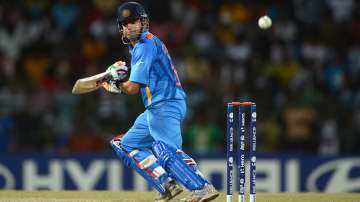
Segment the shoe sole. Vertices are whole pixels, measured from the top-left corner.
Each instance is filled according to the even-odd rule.
[[[199,202],[207,202],[212,200],[218,197],[219,195],[218,191],[217,193],[208,194],[203,197]]]

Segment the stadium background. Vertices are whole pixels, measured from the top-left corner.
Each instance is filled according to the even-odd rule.
[[[172,0],[168,1],[141,1],[150,15],[150,30],[165,42],[173,58],[184,88],[188,96],[188,115],[183,127],[184,150],[199,156],[220,155],[225,151],[225,103],[234,100],[255,100],[258,106],[258,150],[260,154],[277,156],[278,154],[293,155],[301,159],[305,155],[314,158],[340,158],[344,156],[358,156],[360,151],[360,93],[359,89],[360,65],[360,5],[358,1],[350,0],[231,1]],[[100,90],[86,95],[76,96],[71,94],[71,89],[76,79],[101,72],[116,60],[129,59],[127,48],[121,44],[115,19],[115,11],[121,0],[102,0],[81,1],[65,0],[53,1],[37,0],[9,1],[1,0],[0,7],[0,144],[1,163],[11,166],[11,156],[34,154],[34,158],[42,159],[38,155],[68,156],[81,154],[88,156],[105,155],[114,157],[108,142],[114,134],[126,131],[143,108],[140,98],[136,96],[113,95]],[[273,19],[273,28],[263,32],[257,26],[257,18],[265,13]],[[360,176],[358,168],[352,175]]]

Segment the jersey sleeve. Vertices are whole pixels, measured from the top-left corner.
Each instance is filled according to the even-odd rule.
[[[155,47],[152,43],[151,41],[147,41],[139,44],[138,43],[134,49],[132,56],[131,65],[131,72],[129,80],[135,82],[142,84],[147,85],[149,84],[150,74],[150,68],[152,64],[153,58],[154,58],[156,53],[155,51]]]

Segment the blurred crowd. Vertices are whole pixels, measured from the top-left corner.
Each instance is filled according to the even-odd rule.
[[[258,107],[258,151],[266,153],[292,153],[330,155],[352,155],[360,153],[360,58],[360,3],[354,0],[275,0],[271,1],[233,0],[174,0],[152,1],[138,1],[143,4],[150,16],[150,30],[166,43],[188,96],[188,114],[183,128],[184,146],[186,151],[199,154],[219,153],[225,151],[226,135],[226,102],[251,100],[256,102]],[[101,90],[83,95],[71,95],[71,89],[76,79],[102,72],[115,61],[122,60],[129,62],[129,53],[126,46],[122,44],[118,33],[115,15],[116,9],[123,1],[119,0],[91,0],[87,1],[63,0],[2,0],[0,6],[0,153],[41,152],[69,153],[76,152],[109,152],[108,142],[114,134],[126,132],[143,108],[140,96],[112,95]],[[273,19],[273,27],[268,30],[259,30],[256,19],[265,14]]]

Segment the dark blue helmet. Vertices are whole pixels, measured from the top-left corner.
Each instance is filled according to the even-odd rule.
[[[117,10],[117,21],[120,26],[123,22],[128,21],[139,19],[148,18],[148,16],[143,6],[140,4],[136,2],[129,2],[122,4]]]
[[[143,6],[140,4],[136,2],[127,2],[123,4],[117,9],[117,21],[119,29],[119,31],[121,35],[123,43],[126,44],[136,41],[139,39],[141,33],[145,32],[149,30],[149,21],[148,16]],[[141,23],[141,25],[140,34],[136,34],[129,36],[124,36],[122,24],[123,25],[124,22],[129,22],[140,19]]]

